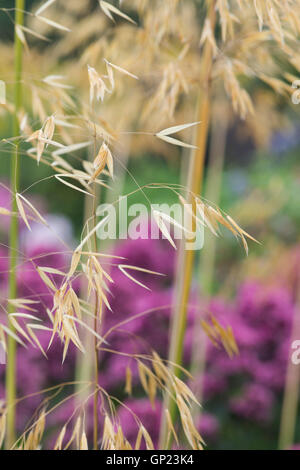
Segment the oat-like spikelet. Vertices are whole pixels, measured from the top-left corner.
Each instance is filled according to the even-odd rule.
[[[99,151],[95,158],[93,163],[93,167],[94,171],[89,181],[89,184],[93,182],[103,171],[106,166],[107,166],[109,173],[110,177],[113,179],[114,166],[113,162],[113,158],[110,150],[106,143],[104,142],[101,146]]]
[[[225,328],[219,323],[215,317],[211,316],[211,324],[204,320],[201,321],[201,325],[203,329],[207,335],[214,345],[214,346],[218,348],[222,345],[226,351],[230,358],[239,353],[238,347],[236,343],[232,329],[229,325]]]
[[[53,115],[46,119],[41,129],[36,131],[28,137],[26,141],[29,142],[37,140],[37,149],[36,147],[37,155],[37,163],[39,164],[43,153],[48,144],[56,144],[52,139],[54,134],[55,128],[55,119]]]
[[[27,436],[28,437],[24,437],[22,448],[24,450],[39,450],[41,445],[41,440],[42,440],[45,429],[46,419],[46,415],[45,410],[42,410],[42,411],[32,427],[30,431]]]
[[[46,355],[39,341],[38,330],[50,331],[50,347],[56,334],[63,345],[63,361],[71,343],[93,363],[95,371],[88,390],[94,398],[95,438],[94,447],[117,450],[132,449],[117,419],[112,399],[101,390],[98,384],[98,359],[105,347],[108,354],[118,354],[109,350],[108,337],[102,331],[104,313],[110,314],[110,285],[113,281],[109,270],[102,261],[96,238],[97,231],[105,219],[98,221],[94,210],[98,203],[97,188],[109,189],[123,162],[124,149],[130,139],[130,154],[141,154],[150,149],[172,158],[176,148],[183,147],[198,151],[191,137],[183,142],[172,135],[195,126],[199,135],[209,124],[209,112],[201,122],[190,123],[191,103],[195,103],[197,90],[212,101],[219,95],[232,104],[229,119],[232,124],[235,114],[245,120],[244,127],[261,143],[282,123],[276,106],[290,96],[290,86],[300,70],[299,62],[300,2],[296,0],[218,0],[201,3],[213,6],[212,15],[198,13],[198,2],[171,0],[137,0],[118,2],[118,9],[112,1],[101,1],[91,15],[89,1],[58,2],[50,0],[41,3],[26,19],[26,25],[15,25],[16,39],[31,52],[24,59],[25,71],[30,69],[30,76],[20,80],[24,89],[24,105],[20,108],[1,93],[2,111],[17,117],[20,131],[5,142],[22,150],[25,139],[34,146],[23,153],[52,171],[48,179],[65,185],[70,193],[87,196],[94,207],[86,218],[80,243],[73,251],[68,246],[69,264],[66,270],[43,266],[35,267],[48,293],[53,294],[53,307],[46,309],[51,325],[50,329],[39,321],[35,301],[19,298],[8,299],[9,324],[0,325],[0,343],[6,351],[9,337],[23,346],[33,345]],[[177,427],[171,409],[164,409],[169,441],[178,440],[184,435],[191,448],[202,448],[203,442],[193,423],[192,405],[200,405],[184,380],[174,372],[181,367],[152,353],[151,357],[130,355],[138,368],[141,387],[154,407],[156,398],[163,393],[169,396],[178,409],[181,425]],[[238,238],[248,253],[248,240],[256,241],[234,219],[187,188],[157,185],[176,194],[182,203],[192,202],[191,216],[194,221],[218,237],[223,226]],[[84,418],[86,405],[83,399],[76,422],[67,422],[59,431],[55,446],[57,450],[73,446],[84,451],[92,446],[87,440]],[[231,328],[222,326],[213,316],[210,321],[202,321],[202,327],[216,347],[223,347],[230,356],[239,353]],[[16,207],[10,211],[0,207],[0,214],[21,217],[29,230],[33,221],[47,226],[46,221],[20,189],[15,192]],[[45,422],[44,410],[21,441],[20,448],[35,449],[42,447]],[[133,276],[135,271],[153,275],[161,275],[117,259],[115,264],[123,275],[141,287],[148,288]],[[140,450],[142,439],[150,450],[154,447],[146,425],[135,417],[138,425],[135,448]],[[167,227],[167,222],[176,227],[176,221],[157,211],[154,215],[160,230],[172,245],[176,247]],[[127,366],[124,391],[129,395],[134,392],[131,367]],[[8,69],[11,59],[11,47],[1,45],[3,69]],[[105,416],[102,443],[97,428],[101,392],[101,411]],[[0,410],[0,446],[6,429],[6,410]],[[93,340],[93,357],[89,356],[83,333]],[[87,292],[79,294],[73,284],[78,280],[87,286]],[[127,6],[138,20],[138,27],[133,27],[134,20],[125,13]],[[71,427],[72,437],[66,442],[67,426]],[[179,226],[187,236],[189,227]],[[253,92],[253,84],[260,88],[260,93]],[[111,265],[114,257],[106,254]],[[260,113],[267,108],[267,113],[261,118]],[[277,118],[266,119],[271,114]]]
[[[88,65],[88,74],[90,86],[90,102],[92,103],[94,99],[95,96],[97,100],[101,99],[103,102],[105,95],[106,92],[110,92],[106,85],[104,81],[98,74],[96,70],[92,67]]]

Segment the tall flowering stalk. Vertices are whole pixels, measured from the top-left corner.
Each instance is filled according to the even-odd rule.
[[[245,84],[254,78],[269,86],[276,94],[287,95],[291,89],[287,81],[293,81],[296,76],[292,73],[281,74],[283,69],[277,65],[283,60],[288,63],[287,68],[298,70],[296,46],[298,40],[299,24],[295,17],[300,5],[297,0],[280,3],[273,0],[266,2],[258,0],[252,2],[234,1],[229,3],[221,0],[199,2],[199,7],[208,7],[208,13],[204,23],[200,43],[203,47],[203,53],[198,55],[201,62],[200,85],[203,90],[200,94],[198,120],[202,121],[196,140],[198,148],[191,160],[189,181],[187,186],[190,196],[190,202],[194,201],[195,195],[201,192],[204,158],[207,145],[207,137],[210,121],[212,80],[219,79],[225,85],[225,90],[231,101],[234,110],[243,120],[248,115],[254,115],[254,103],[245,88],[241,86],[240,77],[245,78]],[[169,358],[172,363],[182,364],[182,353],[186,322],[187,306],[192,278],[195,253],[185,252],[181,248],[176,292],[178,292],[171,335],[171,343]],[[172,419],[176,413],[176,404],[166,396],[165,406],[170,408]],[[161,444],[166,443],[166,422],[162,421]],[[220,28],[215,34],[216,12]],[[270,51],[269,61],[266,61],[266,51]],[[178,373],[179,369],[174,366],[174,370]]]
[[[221,193],[224,162],[225,156],[226,142],[228,123],[228,110],[226,105],[221,107],[221,110],[215,108],[212,112],[212,117],[209,161],[206,179],[205,183],[206,187],[205,194],[205,199],[219,206]],[[199,265],[200,277],[201,293],[204,297],[207,305],[213,294],[213,285],[215,272],[217,243],[217,238],[208,232],[205,237],[205,250],[202,251]],[[196,392],[198,400],[202,403],[203,391],[203,382],[206,365],[206,352],[207,344],[206,337],[203,331],[200,318],[196,319],[194,327],[193,342],[191,365],[191,372],[193,376],[197,375],[201,377]],[[220,112],[222,110],[222,118]],[[199,341],[201,344],[199,349]]]
[[[206,188],[205,193],[205,199],[219,206],[220,202],[225,153],[228,122],[228,115],[229,111],[226,105],[222,107],[222,114],[216,110],[215,112],[215,116],[212,116],[212,127],[210,143],[210,152],[206,179],[205,184]],[[210,297],[212,294],[214,274],[216,254],[217,240],[212,234],[207,234],[205,238],[205,243],[206,249],[202,251],[200,265],[200,277],[201,291],[205,296]]]
[[[17,296],[16,270],[18,257],[18,212],[16,194],[18,193],[20,172],[19,163],[19,144],[17,140],[15,145],[15,149],[12,156],[11,165],[12,212],[10,230],[10,264],[9,287],[9,298],[14,300]],[[6,388],[7,412],[7,428],[6,443],[7,449],[11,447],[15,440],[15,410],[16,388],[16,340],[10,335],[8,340],[7,357]],[[15,0],[15,35],[14,39],[15,55],[15,78],[14,101],[13,130],[14,137],[19,136],[20,132],[18,113],[22,105],[22,67],[23,45],[17,33],[17,27],[23,25],[24,17],[25,0]],[[8,313],[12,313],[13,306],[9,306]]]
[[[196,212],[194,195],[201,193],[203,177],[205,156],[207,145],[207,139],[210,121],[211,107],[210,97],[211,87],[211,77],[213,61],[213,49],[211,43],[207,42],[204,47],[203,58],[200,82],[201,86],[198,99],[198,116],[197,121],[201,122],[196,135],[195,144],[197,148],[191,155],[188,178],[189,202],[193,204],[193,211]],[[182,364],[183,349],[183,345],[187,319],[187,308],[192,280],[195,255],[195,250],[185,250],[183,243],[181,247],[181,252],[178,258],[180,273],[175,291],[178,292],[174,308],[169,355],[169,360],[171,364]],[[208,1],[208,16],[212,30],[214,30],[216,18],[215,4],[214,0]],[[164,407],[169,410],[171,418],[174,420],[176,413],[176,403],[167,394],[165,399]],[[165,418],[162,422],[160,442],[162,448],[167,445],[167,423]],[[178,377],[180,374],[180,369],[173,365],[173,371]]]
[[[187,69],[191,75],[191,84],[200,79],[197,119],[201,123],[195,139],[197,149],[191,157],[188,186],[189,201],[195,206],[195,195],[201,192],[201,188],[211,109],[211,83],[216,74],[224,82],[235,107],[243,114],[251,107],[251,101],[245,90],[240,89],[236,76],[249,70],[239,59],[241,41],[228,41],[234,50],[224,50],[219,55],[215,40],[216,5],[226,37],[226,24],[231,33],[234,17],[222,9],[227,4],[221,0],[209,0],[198,3],[209,8],[201,40],[202,51],[192,54],[192,37],[184,35],[175,15],[176,8],[189,3],[170,0],[148,2],[144,25],[141,17],[137,34],[132,34],[132,19],[108,0],[100,3],[99,13],[93,12],[91,27],[85,27],[88,34],[97,35],[97,41],[81,56],[83,67],[76,61],[74,70],[83,70],[86,84],[87,72],[90,84],[90,101],[101,100],[101,113],[91,113],[87,101],[87,86],[82,87],[83,97],[75,103],[63,76],[50,74],[30,83],[33,94],[33,113],[40,118],[41,127],[34,131],[28,123],[23,130],[24,138],[35,146],[28,150],[28,157],[41,164],[49,166],[54,173],[49,178],[58,181],[70,190],[83,193],[93,200],[85,227],[87,234],[73,253],[70,269],[56,270],[49,266],[33,266],[47,288],[53,295],[53,302],[47,311],[52,332],[49,348],[55,336],[64,344],[63,361],[71,344],[83,353],[87,352],[81,340],[82,333],[86,331],[93,339],[90,358],[94,368],[94,378],[80,385],[86,386],[89,397],[94,397],[93,430],[93,445],[96,449],[100,442],[98,417],[102,414],[104,423],[101,444],[104,449],[131,449],[130,445],[116,416],[114,399],[98,383],[98,354],[117,355],[122,351],[110,349],[110,337],[123,323],[102,331],[102,302],[106,306],[108,319],[110,314],[110,286],[114,281],[102,261],[107,255],[97,251],[96,230],[105,218],[97,224],[95,216],[96,201],[95,190],[96,185],[107,187],[106,182],[114,179],[113,163],[120,163],[116,153],[126,129],[137,129],[136,107],[131,104],[131,90],[133,96],[138,85],[127,85],[127,80],[145,76],[145,55],[148,49],[150,78],[159,76],[151,68],[153,52],[160,46],[167,52],[165,40],[167,36],[174,42],[174,30],[178,31],[176,47],[170,49],[163,72],[163,80],[157,80],[158,90],[146,110],[151,117],[151,127],[145,111],[143,127],[153,130],[147,133],[150,140],[160,144],[181,142],[170,137],[173,133],[182,131],[195,123],[170,127],[178,97],[184,89],[186,94],[189,88],[185,75]],[[178,377],[181,363],[188,301],[195,253],[182,251],[177,289],[178,296],[173,325],[170,362],[166,362],[157,355],[127,353],[133,363],[133,372],[138,371],[140,383],[152,404],[155,400],[157,390],[175,398],[181,418],[182,430],[191,447],[197,449],[202,447],[202,439],[193,423],[192,402],[198,402],[192,393]],[[79,37],[78,49],[82,49],[83,38],[71,29],[81,22],[74,19],[60,25],[60,8],[55,1],[45,1],[32,17],[32,29],[18,29],[18,38],[25,43],[24,32],[43,40],[45,24],[71,35],[69,40],[64,37],[60,51],[66,47],[63,57],[69,56]],[[69,448],[71,444],[86,450],[88,446],[85,416],[89,404],[84,400],[84,404],[68,417],[54,445],[55,449]],[[105,21],[110,21],[114,15],[131,24],[122,29],[133,42],[139,44],[140,55],[135,47],[130,48],[133,52],[132,60],[125,61],[119,48],[110,49],[111,37],[99,48],[99,19],[105,32],[107,28]],[[207,221],[212,228],[221,224],[241,238],[246,248],[245,232],[229,217],[216,208],[203,203]],[[46,411],[42,411],[39,417],[23,434],[17,446],[26,449],[38,449],[42,442]],[[176,408],[174,402],[166,398],[161,440],[161,449],[170,446],[170,434],[176,439],[175,420]],[[146,287],[140,280],[139,274],[156,275],[160,273],[126,264],[116,256],[108,255],[114,262],[118,275],[126,277],[141,288]],[[47,225],[46,221],[22,194],[18,207],[14,204],[13,209],[29,227],[23,204],[31,210],[35,221]],[[136,420],[138,426],[137,449],[143,438],[148,449],[153,449],[154,445],[143,423]],[[40,323],[27,323],[28,318],[23,314],[24,327],[28,338],[39,348],[39,341],[31,328],[42,329]],[[215,327],[227,350],[234,346],[233,336],[216,322]],[[114,90],[122,89],[123,79],[126,98],[130,100],[130,106],[122,106],[122,113]],[[78,296],[74,282],[83,278],[88,287],[86,299]],[[169,128],[156,132],[163,127],[153,117],[152,110],[158,108]],[[135,126],[122,123],[115,129],[116,116],[124,115],[128,119],[128,109]],[[144,107],[145,90],[153,89],[147,81],[139,80],[142,101],[137,100]],[[77,152],[90,147],[94,142],[93,163]],[[130,367],[126,372],[126,391],[132,390],[132,373]],[[158,225],[163,232],[167,232],[160,214],[156,213]],[[257,76],[264,78],[277,87],[284,86],[270,80],[257,69]],[[63,8],[73,10],[78,2],[65,2]],[[140,14],[145,12],[146,2],[138,0]],[[188,65],[197,57],[195,76]],[[118,103],[118,114],[111,115],[112,103]],[[40,14],[51,7],[51,20]],[[72,438],[67,443],[66,428],[72,428]],[[15,195],[19,191],[16,177],[13,186]],[[17,233],[15,229],[12,244],[16,249]],[[248,19],[236,28],[248,28]],[[20,75],[16,81],[16,89],[20,89]],[[185,21],[189,33],[192,22]],[[134,70],[136,62],[140,62],[140,70]],[[79,83],[74,94],[78,96],[80,92]],[[165,104],[165,113],[161,113],[161,103]],[[247,64],[249,46],[245,46]],[[20,133],[17,124],[14,138]],[[169,19],[172,27],[167,35]],[[17,14],[23,11],[18,3]],[[154,47],[145,47],[153,41]],[[47,61],[48,71],[53,70]],[[155,120],[158,129],[152,128]],[[122,44],[129,44],[122,37]],[[177,17],[184,22],[181,13]],[[108,117],[103,113],[106,106]],[[206,324],[209,331],[214,327]],[[149,27],[151,35],[145,34]],[[161,16],[154,4],[160,8]],[[147,189],[155,187],[149,183]],[[42,320],[34,316],[33,321]]]
[[[287,368],[281,414],[281,419],[279,433],[279,449],[284,450],[291,448],[294,443],[299,401],[299,394],[300,374],[299,365],[293,364],[293,363],[290,357]],[[300,297],[299,290],[300,286],[299,275],[297,272],[296,290],[295,297],[296,302],[293,320],[291,336],[291,344],[299,338],[300,330],[299,308],[300,304]]]
[[[98,424],[99,416],[98,418],[99,394],[98,386],[99,364],[99,360],[98,341],[96,335],[94,338],[94,384],[95,390],[94,394],[93,417],[93,446],[94,450],[98,450]],[[98,327],[98,321],[101,321],[103,304],[101,297],[96,290],[95,294],[94,315],[94,323],[93,327],[95,333],[97,333]],[[95,230],[97,223],[96,208],[97,210],[97,200],[96,196],[97,192],[96,188],[94,188],[94,195],[92,213],[92,221],[93,229]],[[97,235],[95,231],[93,239],[93,246],[94,252],[98,253],[98,248]]]

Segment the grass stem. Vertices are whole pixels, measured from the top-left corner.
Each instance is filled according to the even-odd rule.
[[[93,449],[98,451],[98,423],[99,389],[98,385],[99,369],[99,353],[97,345],[98,341],[95,335],[94,340],[94,382],[95,386],[94,397],[93,420]],[[97,334],[98,324],[98,319],[102,320],[101,319],[102,309],[102,301],[96,292],[95,297],[94,324],[94,330]],[[97,223],[96,208],[97,210],[96,201],[97,201],[96,194],[96,188],[94,191],[93,218],[93,228],[95,228]],[[94,251],[97,252],[98,248],[97,238],[97,234],[95,231],[94,236]]]
[[[300,371],[299,365],[294,365],[290,357],[289,357],[287,369],[282,408],[279,435],[279,450],[285,450],[291,448],[294,443],[296,426],[298,413],[299,397]],[[299,338],[300,330],[300,318],[299,314],[300,302],[300,295],[299,291],[300,285],[300,278],[297,282],[296,305],[294,315],[291,338],[291,343]]]
[[[212,113],[212,118],[209,161],[205,185],[205,199],[219,206],[220,205],[222,180],[226,147],[226,139],[228,126],[228,122],[226,108],[222,107],[222,117],[216,111]],[[205,249],[201,252],[200,263],[200,278],[201,294],[207,306],[213,293],[214,276],[215,272],[216,258],[217,238],[211,233],[208,230],[205,237]],[[190,371],[193,376],[197,374],[200,379],[197,383],[197,389],[193,390],[199,402],[202,403],[203,391],[203,382],[206,365],[206,353],[207,337],[203,330],[200,322],[201,318],[196,317],[193,335],[193,341],[191,367]],[[195,403],[194,410],[200,416],[200,411]]]
[[[211,104],[210,100],[211,82],[211,76],[213,61],[213,53],[211,44],[206,42],[203,52],[203,56],[202,69],[200,75],[200,88],[198,100],[198,112],[197,121],[201,122],[198,128],[195,140],[196,149],[192,152],[189,169],[188,184],[187,186],[190,194],[190,199],[188,202],[195,204],[192,195],[201,193],[208,133],[210,122]],[[171,329],[171,336],[169,354],[169,359],[170,363],[180,365],[182,364],[184,338],[185,334],[187,318],[187,308],[192,280],[195,255],[195,250],[185,250],[182,242],[178,262],[178,271],[179,275],[176,281],[177,286],[175,290],[178,293],[173,314],[173,323]],[[168,439],[168,432],[165,414],[163,414],[161,426],[160,439],[160,448],[164,449],[171,446],[172,441]],[[168,409],[173,422],[175,422],[177,411],[176,403],[166,393],[164,403],[164,409]],[[211,0],[208,2],[208,16],[212,29],[214,31],[216,18],[215,5],[215,0]],[[176,366],[172,366],[172,372],[179,377],[181,371]]]
[[[7,420],[6,447],[7,449],[11,448],[16,439],[15,422],[16,379],[16,341],[10,336],[8,337],[7,356],[6,381]],[[15,27],[14,45],[15,57],[14,61],[15,77],[14,98],[13,137],[19,136],[20,132],[18,114],[22,104],[22,70],[23,46],[21,41],[16,32]],[[10,225],[10,263],[9,286],[9,298],[14,300],[17,296],[17,281],[16,276],[18,245],[18,216],[12,214]],[[16,198],[19,188],[20,171],[19,164],[19,144],[17,141],[11,162],[11,179],[12,205],[11,209],[14,214],[18,213]],[[23,25],[24,17],[25,0],[15,0],[15,26],[19,25]],[[13,307],[8,307],[8,313],[13,313]]]

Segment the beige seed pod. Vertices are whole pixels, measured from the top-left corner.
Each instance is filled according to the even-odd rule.
[[[90,183],[94,181],[103,171],[106,165],[108,167],[109,173],[112,179],[113,177],[113,158],[111,153],[106,143],[104,141],[93,163],[94,172],[90,180]]]

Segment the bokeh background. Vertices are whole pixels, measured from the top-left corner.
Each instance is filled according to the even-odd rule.
[[[284,403],[296,423],[292,446],[300,442],[300,423],[298,405],[288,407],[287,371],[290,361],[292,340],[297,338],[296,321],[300,306],[299,288],[300,276],[300,213],[299,209],[300,175],[299,153],[300,127],[297,105],[293,105],[290,98],[281,99],[274,105],[267,88],[254,83],[249,91],[258,106],[258,117],[241,120],[232,113],[226,98],[217,99],[214,111],[215,124],[209,135],[210,142],[206,157],[204,195],[217,204],[262,244],[249,243],[249,257],[245,256],[242,246],[227,232],[215,242],[207,234],[205,246],[197,256],[185,343],[184,360],[187,368],[192,367],[198,347],[201,370],[196,370],[191,386],[200,395],[203,409],[196,422],[210,449],[277,449]],[[166,357],[175,271],[175,252],[166,240],[119,241],[107,248],[128,259],[129,263],[167,274],[164,280],[146,278],[152,289],[150,293],[131,283],[116,269],[111,271],[115,281],[112,291],[113,318],[108,316],[105,328],[131,315],[154,308],[156,313],[132,321],[112,337],[113,348],[127,352],[145,351],[150,345],[158,350],[162,357]],[[21,187],[26,188],[36,181],[41,181],[30,189],[30,197],[51,222],[62,238],[74,247],[80,236],[84,214],[84,203],[81,195],[53,180],[46,181],[52,170],[23,156],[22,160]],[[151,183],[182,184],[183,154],[175,148],[144,141],[142,137],[128,142],[127,171],[120,171],[114,191],[125,195],[136,190],[136,181],[141,186]],[[72,83],[88,87],[87,77],[80,71],[76,77],[71,75],[82,66],[79,61],[84,43],[91,44],[91,38],[82,34],[82,42],[67,43],[60,33],[53,33],[54,46],[39,44],[33,37],[31,54],[25,57],[26,80],[52,73],[67,73]],[[61,347],[59,342],[50,349],[47,361],[36,348],[18,352],[18,394],[23,396],[60,382],[74,379],[76,355],[72,348],[65,364],[61,365]],[[157,443],[161,408],[159,400],[153,407],[143,395],[133,366],[134,394],[129,398],[124,390],[124,378],[129,358],[103,355],[99,382],[112,393],[125,400],[139,416],[147,422],[153,438]],[[45,265],[59,268],[67,264],[63,248],[54,236],[36,224],[29,235],[23,225],[20,230],[21,247],[28,259],[42,254]],[[213,314],[223,324],[232,326],[241,353],[230,359],[224,350],[215,348],[196,327],[198,315]],[[8,85],[8,98],[12,93],[10,85],[13,80],[12,57],[13,28],[9,16],[0,10],[0,76]],[[33,292],[41,296],[44,306],[49,301],[47,291],[28,262],[22,263],[18,277],[19,290],[24,297]],[[8,257],[8,218],[0,215],[0,293],[4,302],[7,285]],[[78,24],[83,32],[97,7],[97,2],[74,2],[74,9],[66,7],[62,18]],[[9,208],[9,148],[1,146],[0,165],[0,206]],[[52,443],[56,431],[72,413],[73,403],[71,399],[50,417],[47,439]],[[18,409],[18,425],[20,429],[29,420],[42,398],[38,395],[21,402]],[[175,198],[169,190],[147,190],[152,203],[173,202]],[[121,409],[119,417],[130,439],[136,435],[136,425],[126,410]],[[4,139],[11,135],[11,120],[5,109],[0,109],[0,138]],[[300,366],[293,366],[291,374],[294,391],[298,395]],[[116,115],[115,121],[133,122],[125,100],[123,116]],[[214,193],[208,185],[220,176],[220,194]],[[4,367],[0,366],[0,396],[4,399]],[[144,195],[137,191],[131,198],[131,202],[144,203]],[[112,107],[122,106],[124,89],[113,101]],[[184,109],[180,115],[179,122],[191,115]],[[1,8],[9,8],[12,2],[1,0]],[[100,30],[106,22],[99,12]],[[187,109],[191,109],[193,98],[187,98]],[[27,1],[28,10],[39,2]],[[104,192],[101,197],[105,200],[114,197]],[[40,339],[46,345],[49,336]]]

